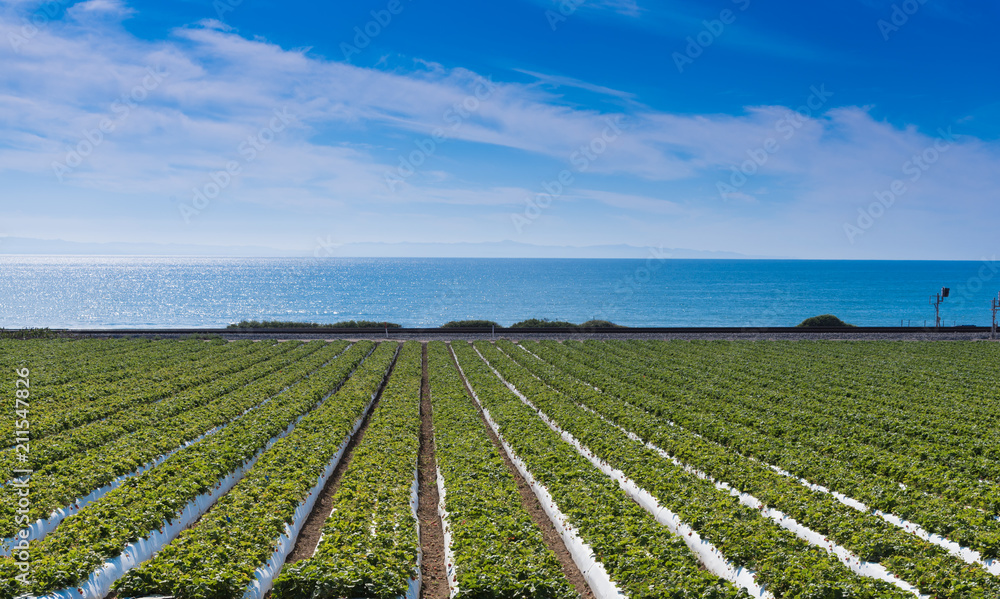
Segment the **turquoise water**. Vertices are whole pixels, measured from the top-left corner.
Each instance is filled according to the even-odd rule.
[[[791,326],[810,316],[829,312],[857,325],[886,326],[933,324],[934,310],[927,300],[943,286],[952,287],[952,296],[942,304],[943,324],[990,324],[990,302],[1000,288],[1000,262],[761,261],[724,260],[419,259],[283,259],[87,257],[4,257],[0,258],[0,326],[70,328],[107,327],[218,327],[244,319],[272,319],[319,322],[361,319],[397,322],[405,326],[435,326],[454,319],[485,318],[507,325],[530,316],[579,322],[597,317],[632,326]]]

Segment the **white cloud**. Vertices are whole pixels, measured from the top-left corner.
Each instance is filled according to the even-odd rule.
[[[587,199],[624,214],[646,214],[660,222],[697,212],[707,230],[734,217],[750,220],[755,209],[769,231],[822,221],[823,233],[812,240],[834,249],[845,246],[842,226],[897,179],[906,181],[907,191],[880,222],[858,242],[896,239],[890,220],[927,226],[950,211],[983,222],[997,220],[1000,150],[996,143],[959,137],[913,182],[906,162],[934,145],[935,136],[877,121],[864,107],[826,108],[801,119],[782,106],[748,107],[744,114],[669,114],[641,106],[630,94],[571,79],[528,73],[552,84],[572,86],[624,100],[618,115],[569,105],[537,85],[488,80],[488,75],[426,63],[404,73],[361,68],[244,37],[213,21],[182,28],[166,41],[150,42],[134,38],[112,19],[93,23],[72,20],[87,11],[127,17],[128,7],[114,0],[90,0],[75,7],[70,20],[43,27],[16,50],[0,43],[0,180],[28,176],[53,183],[52,162],[62,162],[105,119],[115,119],[115,128],[65,180],[62,193],[105,192],[134,196],[136,203],[171,195],[186,199],[229,161],[240,161],[242,171],[218,202],[295,210],[379,210],[378,206],[449,206],[456,210],[493,210],[482,222],[504,222],[503,211],[515,210],[537,190],[537,175],[512,175],[508,182],[466,175],[465,157],[447,144],[393,194],[383,178],[397,163],[380,139],[395,138],[404,150],[438,129],[502,163],[513,153],[552,166],[552,176],[568,167],[580,180],[566,197]],[[286,109],[294,121],[249,163],[240,152],[241,143],[270,124],[276,109]],[[742,185],[723,198],[716,187],[766,146],[770,139],[778,146]],[[121,100],[146,81],[152,68],[167,74],[120,118]],[[18,11],[0,9],[0,42],[22,26]],[[573,159],[593,151],[582,174]],[[616,117],[625,117],[620,135],[609,127]],[[670,186],[671,192],[654,193],[655,186]],[[672,196],[683,186],[684,202]],[[466,104],[466,118],[454,108]]]
[[[133,11],[119,0],[89,0],[73,5],[71,9],[75,13],[86,12],[97,13],[95,12],[108,13],[119,15],[124,15],[131,14]]]
[[[513,69],[516,71],[537,79],[539,83],[558,87],[562,86],[578,88],[583,90],[592,92],[596,94],[609,96],[630,101],[634,101],[635,95],[631,93],[613,89],[603,86],[596,85],[585,81],[569,77],[540,73],[524,69]]]
[[[550,9],[555,10],[562,10],[562,12],[571,14],[577,10],[592,11],[610,11],[626,17],[638,18],[646,11],[640,7],[637,0],[587,0],[568,2],[565,0],[537,0],[535,1]],[[568,6],[574,7],[571,13],[566,7]]]

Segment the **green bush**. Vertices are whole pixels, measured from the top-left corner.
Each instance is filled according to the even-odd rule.
[[[801,327],[852,327],[856,326],[844,322],[837,317],[831,314],[825,314],[805,319],[801,323],[796,326]]]
[[[578,326],[581,328],[628,328],[623,325],[619,325],[615,323],[605,320],[589,320]]]
[[[265,321],[245,320],[238,323],[229,325],[226,329],[247,329],[270,328],[380,328],[401,328],[401,324],[370,321],[358,321],[352,320],[339,322],[331,324],[326,324],[299,322],[273,321]]]
[[[514,324],[509,328],[626,328],[606,320],[591,320],[578,325],[567,321],[551,321],[547,319],[541,319],[531,318]]]
[[[269,328],[315,328],[321,326],[316,323],[293,322],[287,321],[266,321],[244,320],[237,323],[228,325],[226,329],[246,329]]]
[[[515,323],[509,328],[569,328],[577,326],[573,323],[564,321],[551,321],[547,319],[540,319],[532,318]]]

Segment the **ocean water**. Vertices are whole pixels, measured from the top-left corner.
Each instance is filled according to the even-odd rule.
[[[691,260],[457,259],[326,258],[322,259],[1,256],[0,267],[0,323],[1,327],[102,328],[220,327],[244,319],[272,319],[328,323],[356,319],[398,322],[404,326],[436,326],[455,319],[490,319],[506,325],[532,317],[582,322],[596,317],[631,326],[792,326],[809,316],[832,313],[855,325],[886,326],[934,324],[934,310],[928,299],[945,285],[952,291],[941,307],[943,324],[991,324],[990,303],[1000,289],[1000,262]]]

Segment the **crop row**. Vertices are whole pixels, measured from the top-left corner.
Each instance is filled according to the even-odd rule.
[[[202,375],[214,376],[211,380],[181,389],[175,393],[161,399],[158,391],[149,392],[129,409],[119,411],[104,418],[33,441],[28,464],[33,470],[42,470],[45,466],[90,449],[98,447],[129,434],[160,423],[183,412],[205,405],[249,385],[267,375],[294,365],[323,346],[319,343],[299,344],[292,342],[279,347],[272,346],[244,364],[243,368],[229,374],[235,365],[212,364],[202,368]],[[337,349],[346,347],[346,342],[338,342]],[[0,463],[9,456],[0,454]]]
[[[249,590],[261,596],[268,589],[258,581],[270,581],[271,571],[265,569],[275,552],[289,549],[295,526],[307,515],[317,492],[318,481],[325,481],[341,456],[349,440],[367,411],[394,358],[396,344],[383,344],[328,401],[301,420],[292,432],[265,452],[247,474],[200,519],[196,527],[185,530],[151,560],[130,571],[114,585],[115,592],[122,597],[172,596],[178,599],[239,599]]]
[[[391,377],[333,497],[332,510],[321,531],[321,537],[312,557],[285,566],[275,583],[274,594],[276,599],[311,597],[315,599],[335,599],[341,597],[364,597],[384,599],[406,596],[415,598],[419,589],[418,532],[416,516],[416,474],[420,425],[421,347],[418,342],[407,342],[402,349]]]
[[[374,344],[370,342],[359,342],[353,358],[337,360],[258,408],[244,415],[217,434],[178,452],[157,467],[133,478],[67,520],[43,540],[30,542],[28,551],[31,557],[31,583],[26,588],[14,580],[19,568],[13,558],[0,559],[0,599],[8,599],[24,593],[39,595],[82,585],[100,568],[126,551],[145,548],[140,541],[167,526],[200,496],[209,492],[224,479],[249,465],[275,438],[288,430],[303,415],[311,411],[345,381]]]
[[[683,540],[672,534],[648,513],[631,500],[619,486],[567,444],[493,374],[471,345],[454,342],[453,347],[460,366],[482,406],[497,424],[500,434],[524,463],[536,480],[546,488],[562,512],[579,532],[580,537],[593,549],[594,555],[620,590],[633,599],[671,596],[682,588],[689,596],[710,599],[747,596],[746,591],[704,571]]]
[[[122,437],[107,445],[79,453],[61,461],[47,465],[31,476],[32,495],[31,520],[46,518],[54,511],[69,505],[99,489],[117,482],[151,463],[239,417],[247,411],[274,396],[339,354],[340,347],[328,346],[323,342],[313,342],[299,351],[301,360],[286,366],[285,370],[270,374],[260,372],[261,378],[206,405],[190,409]],[[14,513],[14,496],[6,493],[0,505],[4,515]],[[12,520],[5,520],[0,531],[5,538],[11,536],[15,530]]]
[[[732,564],[755,572],[757,580],[776,596],[819,597],[851,594],[858,597],[907,597],[906,593],[885,582],[858,577],[831,555],[807,543],[754,510],[740,504],[738,499],[679,467],[642,443],[631,439],[594,414],[581,408],[561,393],[547,386],[527,370],[487,342],[477,342],[476,346],[493,367],[531,401],[540,410],[602,460],[621,471],[656,498],[660,505],[670,510],[719,550]]]
[[[704,389],[703,398],[722,394],[727,407],[734,401],[747,408],[762,431],[773,436],[794,437],[823,453],[853,465],[860,471],[887,477],[925,491],[946,496],[963,505],[971,505],[1000,514],[1000,487],[994,482],[980,482],[983,478],[995,481],[1000,477],[1000,442],[965,425],[966,414],[939,415],[929,422],[925,417],[925,410],[885,408],[893,393],[883,385],[878,387],[879,396],[844,400],[850,392],[835,380],[824,380],[820,386],[805,371],[791,377],[774,367],[776,363],[795,361],[777,356],[769,346],[753,346],[754,359],[737,368],[724,359],[700,369],[700,376],[675,372],[681,355],[665,355],[666,344],[628,344],[612,342],[600,345],[586,344],[588,350],[617,355],[632,365],[648,365],[654,375],[668,385],[690,387],[697,384]],[[725,387],[747,391],[734,394],[718,389],[724,379]],[[908,394],[906,400],[911,403],[915,394]],[[851,439],[846,448],[840,439]]]
[[[754,409],[745,408],[745,403],[754,401],[752,388],[734,386],[702,397],[697,402],[673,400],[678,385],[656,378],[654,369],[644,367],[636,360],[599,352],[599,347],[588,347],[566,354],[581,364],[603,364],[631,374],[635,386],[661,397],[658,408],[676,422],[745,455],[755,457],[817,484],[821,484],[863,502],[871,507],[917,523],[927,529],[980,552],[985,559],[1000,556],[1000,522],[994,519],[992,510],[983,511],[952,500],[927,494],[918,489],[898,485],[897,481],[866,469],[860,461],[845,462],[830,456],[839,452],[862,452],[850,438],[827,437],[826,443],[820,447],[812,446],[812,437],[821,436],[819,432],[803,432],[792,435],[770,435],[759,429],[758,424],[770,403],[758,400],[762,405]],[[780,425],[790,431],[797,426],[793,420]]]
[[[0,352],[9,357],[11,363],[23,362],[33,370],[39,383],[47,387],[55,387],[94,376],[107,376],[120,369],[129,357],[146,351],[173,350],[174,341],[151,341],[127,338],[123,339],[84,339],[74,340],[44,339],[15,341],[5,340],[0,343]],[[186,342],[180,347],[190,349],[196,345],[192,342]]]
[[[87,373],[59,384],[52,384],[47,379],[44,368],[37,368],[33,356],[17,355],[21,367],[28,367],[32,373],[31,384],[38,392],[33,393],[32,407],[35,414],[32,430],[36,439],[67,426],[61,422],[69,422],[71,427],[77,421],[73,414],[75,409],[111,399],[113,394],[136,387],[146,387],[184,372],[193,364],[208,366],[232,353],[235,348],[214,344],[203,343],[199,345],[188,342],[176,344],[146,342],[134,346],[124,353],[97,352],[98,358],[91,354],[63,355],[64,360],[57,366],[50,366],[49,371],[59,368],[71,370],[85,363]],[[9,423],[0,421],[0,434],[7,434]]]
[[[1000,423],[974,411],[990,405],[995,392],[982,390],[964,395],[962,403],[951,403],[938,397],[937,384],[948,381],[953,374],[942,368],[935,380],[923,377],[918,381],[901,382],[912,368],[908,344],[889,345],[873,355],[868,352],[846,360],[830,345],[806,348],[813,350],[807,353],[800,348],[765,344],[741,349],[730,357],[705,366],[701,372],[711,375],[703,380],[712,384],[724,373],[776,399],[776,408],[782,412],[805,405],[808,409],[795,414],[835,423],[858,443],[872,446],[900,456],[909,456],[916,461],[961,470],[975,476],[995,477],[1000,453],[1000,444],[983,434]],[[670,361],[670,345],[642,343],[631,345],[613,343],[606,346],[607,350],[633,357],[637,352],[644,357]],[[824,347],[833,364],[817,359]],[[872,377],[878,375],[867,385],[859,385],[857,380]],[[705,359],[704,352],[691,352],[690,357]],[[854,346],[848,345],[847,350],[857,351]],[[701,365],[689,362],[696,369]]]
[[[939,396],[944,389],[954,394],[953,386],[961,385],[950,368],[942,364],[934,364],[937,373],[922,372],[912,344],[875,345],[873,349],[863,344],[765,344],[741,346],[738,351],[727,352],[723,360],[706,361],[712,354],[703,351],[685,352],[687,360],[674,362],[701,368],[703,372],[727,373],[737,377],[751,376],[758,386],[776,394],[803,394],[811,398],[821,398],[823,402],[810,402],[817,412],[848,424],[861,425],[857,439],[881,447],[902,449],[910,443],[932,442],[974,456],[990,457],[991,453],[990,439],[981,439],[982,425],[998,425],[1000,421],[985,413],[995,392],[977,385],[962,395],[959,403]],[[662,343],[643,342],[630,345],[619,343],[607,344],[608,351],[633,350],[662,360],[677,356],[679,348]],[[983,362],[987,355],[972,357],[974,363]],[[1000,453],[991,452],[993,459],[1000,459]],[[973,344],[979,348],[987,348],[982,344]],[[990,374],[988,367],[983,374]]]
[[[448,517],[454,573],[453,583],[461,596],[494,599],[513,597],[534,597],[556,599],[570,599],[578,596],[562,572],[556,556],[546,545],[541,532],[522,505],[520,495],[514,478],[490,437],[478,412],[468,395],[444,342],[431,342],[428,347],[428,369],[434,426],[434,439],[437,462],[445,493],[444,503]]]
[[[224,374],[233,365],[207,369],[209,373],[223,376],[157,401],[155,395],[131,409],[117,412],[103,419],[31,441],[26,463],[18,462],[18,454],[12,449],[0,451],[0,470],[5,480],[9,480],[11,469],[26,467],[33,471],[45,472],[61,461],[71,457],[79,459],[83,453],[151,427],[161,426],[169,419],[183,412],[192,410],[249,385],[258,379],[276,370],[286,367],[319,348],[320,343],[271,349],[270,353],[258,354],[257,363],[246,362],[247,367],[230,374]]]
[[[793,347],[771,346],[771,354],[778,354],[772,363],[764,362],[756,365],[770,371],[793,370],[806,373],[819,385],[833,384],[845,392],[840,396],[845,403],[881,399],[868,409],[892,409],[943,430],[962,430],[979,422],[995,428],[1000,422],[1000,408],[994,400],[1000,379],[994,365],[1000,357],[1000,348],[992,344],[974,343],[922,344],[892,342],[870,343],[834,343],[810,342],[806,344],[788,344]],[[954,416],[970,415],[969,421]]]
[[[828,495],[811,490],[795,480],[779,474],[764,465],[676,425],[657,411],[663,400],[637,388],[622,384],[619,378],[625,374],[623,369],[594,362],[589,367],[568,359],[560,353],[565,350],[556,344],[521,342],[525,347],[561,370],[562,374],[545,374],[544,368],[537,371],[553,386],[568,391],[573,388],[574,398],[645,441],[653,443],[684,463],[730,485],[741,492],[755,496],[768,506],[780,510],[803,525],[821,533],[856,554],[864,561],[879,563],[930,595],[979,597],[1000,596],[1000,582],[980,567],[967,564],[938,547],[896,528],[870,513],[862,513],[844,505]],[[599,387],[602,392],[588,393],[580,391],[579,381]],[[956,590],[968,591],[970,595],[954,595]]]
[[[32,397],[32,404],[34,415],[32,426],[33,438],[39,438],[73,425],[74,419],[70,414],[75,410],[118,390],[123,381],[127,382],[130,377],[123,373],[122,379],[105,384],[99,383],[87,383],[79,380],[56,386],[46,384],[44,376],[36,376],[39,372],[31,358],[18,357],[10,362],[31,370]],[[202,354],[208,356],[229,354],[232,349],[215,346],[211,348],[203,346],[182,353],[186,356]],[[4,441],[0,447],[9,448],[14,444],[10,435],[14,425],[8,418],[0,421],[0,436]],[[156,356],[152,352],[146,357],[145,374],[148,376]],[[106,362],[95,365],[105,372],[114,369],[113,363]],[[66,360],[65,364],[70,365],[75,360],[82,360],[87,356],[63,356]],[[1,381],[5,390],[9,386],[13,395],[13,379]],[[167,370],[161,373],[160,379],[172,377],[171,371]],[[131,374],[139,380],[143,380],[142,372],[136,371]],[[178,353],[176,348],[163,348],[174,354]],[[156,380],[149,379],[149,384],[155,384]],[[67,420],[71,423],[68,425],[61,423]],[[173,373],[184,372],[180,368]]]
[[[161,399],[193,386],[212,381],[222,376],[240,371],[280,353],[287,351],[292,348],[284,344],[271,348],[259,348],[249,344],[223,353],[231,359],[219,362],[210,356],[201,363],[183,370],[171,369],[161,374],[162,380],[154,380],[146,385],[138,385],[126,378],[107,388],[88,386],[70,393],[59,401],[48,404],[33,404],[31,426],[32,438],[36,440],[104,418],[122,410]],[[35,381],[36,392],[32,394],[43,398],[49,391]]]
[[[199,360],[212,355],[224,355],[230,348],[230,344],[185,341],[177,342],[155,341],[136,343],[131,347],[112,352],[89,352],[61,362],[59,366],[72,372],[72,377],[57,383],[47,381],[45,376],[39,377],[38,383],[47,390],[43,404],[56,403],[73,395],[74,391],[92,390],[96,393],[101,393],[123,380],[148,377],[159,369],[194,360]]]

